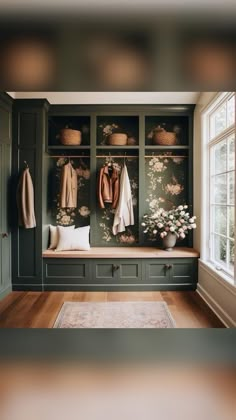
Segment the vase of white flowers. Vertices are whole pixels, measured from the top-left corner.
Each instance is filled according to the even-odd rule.
[[[143,219],[142,226],[145,228],[143,233],[148,233],[153,237],[158,234],[163,240],[163,246],[165,250],[171,251],[175,245],[177,239],[184,239],[189,231],[196,228],[196,224],[195,222],[196,216],[190,216],[189,212],[187,211],[188,207],[187,205],[181,205],[166,212],[163,208],[158,208],[153,210],[152,214],[144,214]]]
[[[167,251],[172,251],[174,246],[175,246],[177,238],[177,236],[176,234],[169,231],[166,236],[162,238],[163,248]]]

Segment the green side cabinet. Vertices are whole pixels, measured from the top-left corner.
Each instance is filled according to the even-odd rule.
[[[10,193],[11,175],[11,151],[12,135],[11,131],[12,105],[12,99],[5,94],[0,93],[0,299],[4,298],[12,290],[11,273],[11,214],[13,210],[11,207]]]
[[[100,290],[107,291],[125,291],[192,290],[196,290],[198,258],[175,258],[151,259],[147,258],[139,259],[126,258],[120,259],[102,258],[96,259],[90,258],[86,259],[74,258],[68,258],[64,259],[56,258],[43,258],[43,290],[87,290],[96,291]]]

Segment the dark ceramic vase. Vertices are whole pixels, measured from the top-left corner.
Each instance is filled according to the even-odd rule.
[[[163,238],[163,248],[167,251],[172,251],[174,246],[175,246],[177,237],[175,233],[168,232],[166,237]]]

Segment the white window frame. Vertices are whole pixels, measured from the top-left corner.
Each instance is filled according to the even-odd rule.
[[[234,95],[235,98],[235,92],[222,92],[217,94],[213,99],[201,112],[201,137],[202,141],[201,145],[202,151],[201,156],[202,160],[201,165],[202,172],[201,185],[201,249],[201,260],[222,279],[236,286],[236,264],[234,264],[234,272],[233,276],[223,267],[211,261],[211,252],[210,248],[211,242],[211,227],[209,221],[213,222],[210,213],[211,212],[210,199],[210,178],[211,180],[210,172],[211,168],[210,159],[210,155],[211,147],[219,143],[223,138],[226,138],[235,132],[235,123],[210,140],[210,117],[216,110],[220,108],[223,103],[228,100]],[[235,222],[236,220],[236,204],[235,206]],[[236,222],[235,224],[235,239],[236,237]],[[235,157],[235,165],[236,163],[236,155]],[[236,199],[236,193],[235,195],[235,201]]]

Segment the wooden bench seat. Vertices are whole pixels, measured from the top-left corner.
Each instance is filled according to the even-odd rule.
[[[88,251],[61,251],[57,252],[53,250],[46,250],[42,253],[43,258],[105,258],[198,258],[200,253],[192,248],[185,248],[179,247],[170,252],[160,249],[152,247],[98,247],[93,247]]]
[[[151,247],[93,247],[88,251],[68,251],[58,252],[51,250],[47,250],[43,252],[43,289],[48,291],[52,290],[87,291],[111,291],[178,290],[196,290],[197,280],[198,261],[199,253],[195,250],[191,248],[176,248],[171,252]]]

